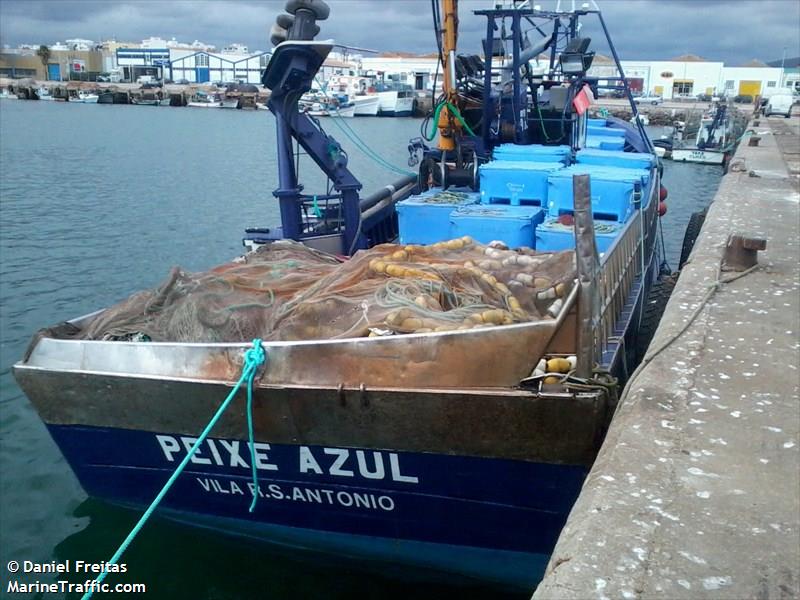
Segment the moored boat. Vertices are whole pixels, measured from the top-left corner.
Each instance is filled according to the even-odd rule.
[[[50,101],[56,100],[52,94],[51,90],[46,87],[39,87],[36,91],[36,95],[39,100]]]
[[[454,70],[456,14],[446,12],[436,27],[443,37],[444,97],[435,108],[436,145],[413,139],[409,148],[419,170],[363,198],[343,147],[299,106],[334,44],[314,41],[315,21],[328,16],[323,3],[289,3],[294,19],[281,15],[275,48],[261,83],[272,92],[266,107],[275,114],[281,226],[247,231],[245,241],[253,252],[201,275],[174,270],[162,286],[109,308],[40,332],[13,371],[86,491],[92,496],[140,510],[148,505],[182,459],[192,464],[163,500],[158,513],[178,521],[275,543],[437,568],[526,588],[536,582],[595,456],[614,406],[618,384],[635,366],[641,344],[638,328],[649,289],[661,271],[658,223],[660,168],[642,123],[589,118],[586,74],[593,56],[568,14],[530,8],[477,10],[487,20],[488,46],[506,18],[515,32],[527,18],[552,29],[526,51],[552,55],[548,79],[528,86],[522,62],[510,69],[484,60],[480,94]],[[197,437],[239,376],[253,337],[268,358],[257,374],[251,412],[239,397],[211,435],[200,443]],[[297,168],[297,147],[305,151],[331,184],[316,194],[304,191]],[[535,98],[542,101],[536,110],[514,110]],[[618,62],[612,85],[626,81]],[[521,49],[522,35],[510,41]]]
[[[701,119],[693,146],[679,145],[672,148],[670,157],[673,161],[682,162],[690,162],[702,164],[716,164],[721,165],[730,151],[729,147],[733,136],[733,129],[727,104],[720,102],[715,102],[707,113]]]
[[[93,104],[98,103],[99,97],[98,95],[93,93],[87,92],[81,90],[74,98],[71,98],[71,101],[76,102],[89,104]]]
[[[379,107],[378,112],[379,116],[402,117],[411,116],[413,112],[414,99],[415,95],[413,89],[408,85],[380,83],[376,85],[376,91],[379,98]]]
[[[139,96],[137,97],[131,97],[131,104],[137,105],[148,106],[160,106],[160,99],[154,96],[144,97],[146,96]]]
[[[198,90],[187,103],[187,107],[204,108],[220,108],[222,104],[221,96],[217,93],[208,93],[202,90]]]
[[[374,94],[357,94],[352,96],[352,100],[354,107],[354,116],[376,116],[378,113],[380,102],[378,95]]]

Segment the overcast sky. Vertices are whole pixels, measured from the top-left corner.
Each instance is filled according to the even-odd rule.
[[[252,50],[269,50],[268,30],[285,2],[266,0],[0,0],[0,44],[51,43],[72,38],[104,39],[113,38],[122,41],[138,41],[146,37],[155,36],[187,42],[198,40],[221,47],[232,42],[244,43]],[[690,52],[711,60],[722,60],[734,66],[755,58],[765,61],[780,60],[785,50],[787,57],[800,56],[798,25],[800,21],[800,0],[597,0],[622,59],[666,59]],[[320,38],[334,38],[337,43],[385,51],[429,52],[435,50],[429,0],[329,0],[332,16],[323,23]],[[490,0],[460,0],[460,50],[478,53],[485,18],[472,15],[472,10],[491,6]],[[534,0],[544,8],[555,8],[555,0]],[[598,32],[594,26],[585,29],[595,39]],[[596,44],[596,51],[607,53],[606,49]],[[562,6],[572,1],[562,0]]]

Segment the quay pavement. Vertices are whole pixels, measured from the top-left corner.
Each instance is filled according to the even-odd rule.
[[[596,462],[568,519],[534,599],[743,598],[800,598],[800,318],[800,155],[799,118],[765,117],[749,126],[760,139],[756,147],[743,140],[712,204],[689,263],[684,268],[649,352],[659,351],[632,382],[618,408]],[[758,254],[759,267],[727,283],[714,283],[738,275],[720,268],[729,235],[736,233],[767,239],[766,249]]]

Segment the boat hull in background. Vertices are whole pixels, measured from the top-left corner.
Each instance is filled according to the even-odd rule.
[[[402,117],[411,116],[413,112],[414,99],[414,95],[412,91],[388,91],[384,92],[377,92],[380,99],[379,108],[379,116]]]
[[[724,152],[702,150],[696,149],[673,149],[671,155],[672,161],[683,162],[689,162],[701,164],[715,164],[719,165],[723,164],[725,156]]]
[[[380,98],[376,95],[370,95],[360,96],[356,95],[351,97],[351,101],[355,104],[355,116],[377,116],[380,104]]]

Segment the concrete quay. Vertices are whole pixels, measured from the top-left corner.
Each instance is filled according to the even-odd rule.
[[[760,141],[751,147],[744,138],[720,186],[690,260],[683,271],[644,364],[622,398],[601,451],[564,528],[534,600],[585,598],[800,598],[800,354],[800,182],[797,169],[800,152],[799,119],[763,118],[752,128]],[[759,253],[759,267],[743,274],[721,269],[729,235],[738,233],[767,239],[766,250]]]

